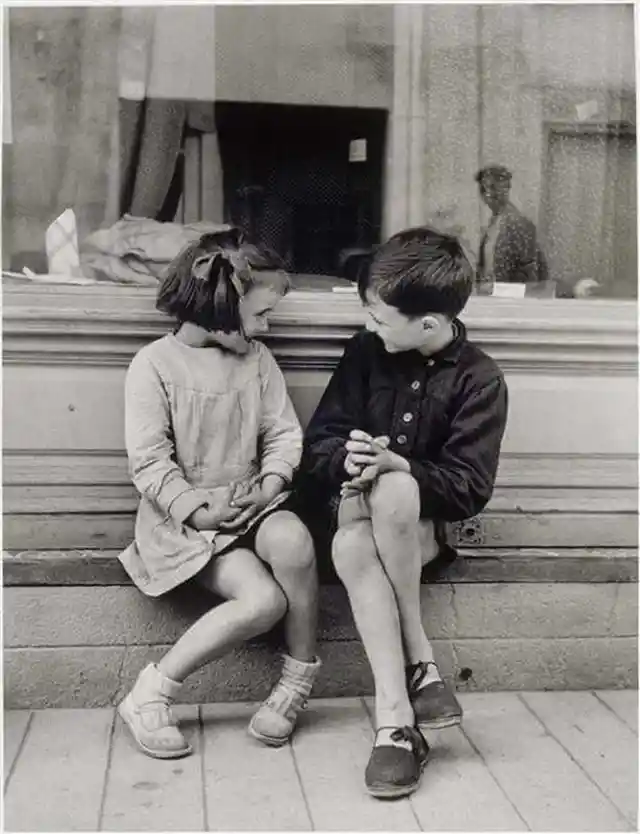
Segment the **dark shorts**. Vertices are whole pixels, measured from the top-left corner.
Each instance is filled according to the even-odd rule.
[[[303,521],[310,531],[315,543],[321,570],[324,562],[330,562],[331,543],[339,527],[339,513],[342,498],[340,494],[335,494],[326,499],[310,500],[308,495],[303,499],[295,493],[290,508]],[[441,576],[449,565],[457,559],[458,555],[453,542],[450,524],[444,521],[424,518],[433,522],[437,552],[436,556],[423,567],[423,581],[432,581]]]

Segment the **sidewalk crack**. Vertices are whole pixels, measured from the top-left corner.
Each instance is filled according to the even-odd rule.
[[[112,715],[109,730],[108,745],[102,789],[97,819],[97,825],[96,830],[101,832],[104,816],[104,811],[106,802],[107,790],[113,754],[113,745],[115,732],[116,718],[116,709],[112,707]]]
[[[516,693],[519,699],[531,714],[541,725],[549,737],[555,741],[584,774],[591,783],[595,786],[598,791],[615,810],[618,814],[624,823],[634,825],[635,821],[628,819],[618,806],[591,775],[588,771],[575,757],[572,753],[552,731],[547,726],[542,719],[522,695],[521,693]]]
[[[473,741],[471,737],[466,732],[463,725],[460,725],[459,729],[471,747],[485,767],[489,775],[521,821],[525,827],[525,830],[530,831],[532,830],[527,821],[500,782],[493,772],[478,746]]]
[[[310,806],[303,782],[301,774],[295,753],[295,749],[293,739],[290,743],[290,751],[294,768],[298,781],[309,823],[309,830],[314,831],[315,827],[312,816]]]
[[[202,705],[198,704],[197,708],[198,714],[198,730],[200,745],[200,768],[202,795],[202,803],[203,831],[209,831],[208,809],[207,802],[206,779],[205,756],[205,743],[204,722]]]
[[[33,722],[34,716],[33,711],[30,711],[22,737],[20,741],[12,764],[5,776],[4,781],[4,792],[6,793],[11,779],[16,768],[17,763],[22,753]]]

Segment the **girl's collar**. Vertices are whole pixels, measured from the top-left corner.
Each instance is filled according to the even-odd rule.
[[[180,338],[179,332],[182,326],[177,326],[172,333],[173,337],[182,345],[189,348],[200,349],[204,349],[212,347],[218,347],[227,352],[239,355],[244,355],[248,353],[252,344],[239,333],[235,332],[227,334],[220,332],[208,333],[203,341],[199,343],[193,343]]]

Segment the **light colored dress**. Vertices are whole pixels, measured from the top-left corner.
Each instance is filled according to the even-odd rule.
[[[147,595],[157,597],[191,578],[207,564],[213,554],[232,543],[238,536],[215,531],[202,533],[184,524],[191,513],[205,502],[215,503],[230,485],[242,493],[252,488],[260,477],[274,472],[290,482],[301,457],[302,431],[286,389],[284,377],[271,352],[261,342],[251,342],[246,354],[235,353],[216,346],[194,347],[183,344],[171,333],[140,349],[127,371],[125,394],[125,436],[132,480],[141,497],[135,525],[135,540],[119,557],[134,583]]]

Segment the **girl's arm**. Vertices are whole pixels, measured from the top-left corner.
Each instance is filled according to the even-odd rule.
[[[207,493],[192,487],[175,461],[175,452],[169,405],[165,389],[157,370],[144,354],[138,354],[130,365],[125,381],[125,438],[132,480],[139,493],[145,496],[180,525],[198,508],[207,505]]]
[[[263,345],[261,355],[262,410],[260,430],[261,476],[265,484],[276,483],[275,476],[279,476],[284,484],[288,484],[292,479],[294,472],[299,465],[302,451],[302,430],[293,406],[288,394],[284,377],[271,352]]]

